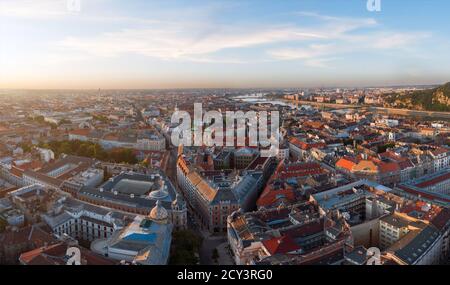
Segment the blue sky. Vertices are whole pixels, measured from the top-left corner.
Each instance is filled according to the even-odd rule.
[[[161,1],[123,0],[81,0],[81,11],[69,11],[66,0],[0,0],[0,88],[171,88],[194,87],[299,87],[391,85],[398,84],[432,84],[450,81],[450,21],[448,14],[450,3],[444,0],[425,1],[415,0],[381,0],[381,12],[371,12],[366,9],[367,0],[294,0],[272,1],[265,0],[245,1],[167,0]]]

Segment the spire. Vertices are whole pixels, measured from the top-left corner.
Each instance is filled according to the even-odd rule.
[[[184,149],[183,148],[183,144],[180,144],[178,147],[178,156],[181,156],[183,153]]]

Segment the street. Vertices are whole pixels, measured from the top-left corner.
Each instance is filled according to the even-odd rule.
[[[195,215],[192,208],[188,204],[188,217],[187,222],[188,228],[201,236],[203,240],[200,250],[199,255],[201,265],[215,264],[212,258],[213,250],[218,247],[222,244],[227,243],[226,235],[216,236],[218,235],[212,236],[206,229],[201,229],[200,224]],[[170,155],[167,168],[166,174],[171,180],[175,186],[178,193],[183,194],[183,193],[179,188],[177,180],[176,173],[177,148],[173,147],[170,150]],[[227,254],[225,249],[225,245],[221,245],[219,252],[219,264],[232,264],[230,258],[227,258],[228,254]]]

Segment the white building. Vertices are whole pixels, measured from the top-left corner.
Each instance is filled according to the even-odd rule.
[[[54,209],[48,214],[42,215],[42,218],[50,227],[55,235],[61,236],[65,234],[77,239],[92,241],[99,238],[107,238],[111,236],[114,231],[123,228],[123,215],[113,212],[109,209],[79,202],[69,198],[62,198],[58,203],[54,205]]]
[[[104,171],[100,169],[90,168],[69,179],[69,182],[77,184],[83,186],[91,187],[95,187],[102,183],[103,181],[104,175]]]
[[[277,159],[281,161],[281,160],[285,160],[285,159],[289,158],[289,148],[287,147],[280,147],[278,150],[277,155]]]
[[[2,212],[2,217],[6,220],[9,225],[12,226],[20,227],[24,225],[25,221],[25,216],[23,212],[17,209],[12,209],[3,213]]]
[[[430,151],[430,154],[434,160],[434,164],[435,172],[437,172],[450,166],[450,150],[449,150],[445,148],[437,148],[437,149]]]
[[[166,148],[166,141],[164,137],[162,136],[153,136],[149,138],[145,138],[137,139],[136,145],[136,149],[140,150],[155,151],[164,151]]]
[[[49,149],[39,148],[37,148],[38,151],[40,155],[41,160],[42,160],[47,163],[55,159],[55,155],[53,151]]]

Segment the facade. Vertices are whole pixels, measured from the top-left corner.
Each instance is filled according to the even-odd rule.
[[[444,238],[435,227],[418,221],[408,222],[402,221],[398,225],[396,219],[389,221],[390,217],[389,217],[379,226],[381,227],[380,234],[384,234],[388,236],[388,239],[380,239],[386,242],[386,256],[403,265],[428,265],[439,264],[444,253],[442,251]],[[389,238],[389,236],[390,234],[393,238]],[[386,229],[382,228],[386,225]]]
[[[62,236],[67,235],[78,240],[88,241],[91,242],[96,239],[101,238],[107,238],[111,236],[115,230],[121,229],[127,217],[117,212],[113,212],[108,209],[102,208],[79,202],[70,198],[63,198],[59,202],[55,204],[53,208],[49,213],[42,215],[42,218],[51,229],[54,234],[61,237]]]
[[[289,150],[289,154],[296,160],[304,158],[308,155],[308,151],[313,148],[317,148],[319,149],[327,146],[326,145],[325,143],[321,141],[312,141],[302,140],[295,137],[291,137],[288,142]]]
[[[432,157],[434,161],[434,172],[438,172],[449,167],[450,165],[450,150],[446,148],[442,147],[440,148],[436,148],[432,150],[429,151],[429,153]]]
[[[401,163],[393,161],[384,160],[374,157],[343,157],[336,162],[336,168],[343,171],[356,178],[361,179],[366,179],[386,185],[394,185],[400,183],[402,178],[407,180],[411,175],[412,165],[406,161],[401,164]]]
[[[177,162],[177,175],[178,183],[184,194],[188,202],[198,215],[202,224],[209,230],[215,232],[226,232],[227,217],[233,212],[241,208],[245,211],[251,210],[255,207],[256,201],[264,182],[264,171],[248,170],[239,175],[230,170],[226,171],[201,171],[197,169],[187,161],[180,155]]]
[[[450,169],[445,169],[441,171],[430,175],[428,175],[423,177],[415,180],[411,180],[405,183],[398,185],[395,189],[399,194],[415,200],[422,200],[434,203],[445,205],[450,202]]]
[[[236,150],[234,153],[234,167],[237,169],[244,169],[248,166],[249,166],[256,156],[256,151],[250,148],[243,148]]]
[[[119,230],[112,236],[105,240],[99,240],[90,246],[95,251],[116,260],[129,262],[133,264],[150,265],[163,265],[167,264],[169,258],[172,235],[172,226],[170,223],[169,215],[165,209],[158,201],[148,217],[140,216],[136,216],[134,220],[127,226],[121,230]]]
[[[380,229],[379,233],[380,249],[386,249],[404,237],[408,233],[410,229],[408,229],[409,221],[404,218],[393,215],[391,215],[380,219],[380,223],[379,227]]]

